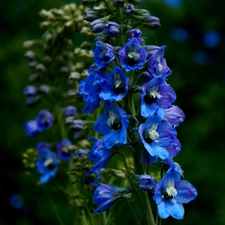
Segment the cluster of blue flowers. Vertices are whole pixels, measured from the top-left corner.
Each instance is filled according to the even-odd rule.
[[[140,1],[122,1],[114,0],[111,6],[107,5],[102,9],[91,9],[86,12],[84,18],[91,23],[91,31],[96,34],[96,46],[93,51],[94,62],[88,70],[88,76],[79,83],[79,93],[82,97],[85,105],[83,112],[88,114],[99,108],[103,110],[93,127],[96,132],[104,137],[101,138],[89,138],[94,144],[89,154],[89,158],[95,163],[91,169],[92,173],[105,167],[114,154],[125,146],[129,146],[134,152],[135,172],[134,176],[141,190],[150,192],[154,201],[157,205],[159,216],[164,219],[171,216],[177,219],[182,219],[184,214],[183,204],[193,200],[197,194],[196,189],[187,181],[183,179],[183,172],[178,164],[172,159],[181,151],[181,145],[177,137],[176,127],[184,120],[184,112],[178,107],[173,105],[176,99],[175,91],[167,82],[167,78],[172,72],[168,66],[164,57],[165,46],[160,47],[152,45],[146,45],[140,29],[133,29],[128,25],[131,18],[149,29],[154,29],[160,26],[158,18],[151,16],[147,10],[134,7]],[[94,211],[97,213],[108,210],[119,197],[133,191],[131,187],[119,188],[109,184],[99,183],[94,193],[94,202],[100,206]],[[167,169],[159,171],[162,176],[158,181],[144,171],[146,167],[153,166],[160,162],[167,165]],[[83,4],[96,4],[101,1],[84,1]],[[141,160],[136,160],[141,155]]]

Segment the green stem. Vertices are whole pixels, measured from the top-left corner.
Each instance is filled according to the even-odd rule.
[[[100,212],[100,224],[102,225],[106,225],[107,223],[106,212],[102,212],[101,214]]]
[[[51,203],[53,209],[55,213],[57,218],[60,225],[64,225],[64,224],[61,219],[60,217],[56,206],[50,197],[47,191],[43,185],[41,185],[42,188],[48,198]]]

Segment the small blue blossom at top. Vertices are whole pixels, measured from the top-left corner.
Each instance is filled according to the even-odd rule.
[[[141,47],[141,46],[137,38],[132,38],[126,45],[119,49],[118,53],[120,62],[124,70],[129,71],[138,70],[142,69],[143,66],[146,60],[148,55],[148,51]]]

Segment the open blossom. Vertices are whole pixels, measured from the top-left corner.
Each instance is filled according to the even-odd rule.
[[[126,144],[127,142],[127,131],[128,121],[126,113],[123,109],[117,107],[112,103],[108,101],[105,101],[105,105],[104,106],[105,112],[99,116],[98,120],[94,126],[95,131],[96,131],[104,136],[103,140],[105,145],[108,149],[112,147],[114,144],[118,144],[118,143],[122,144]]]
[[[114,50],[112,46],[106,43],[104,43],[101,41],[97,41],[96,43],[96,47],[93,51],[93,52],[95,63],[98,69],[105,68],[107,66],[115,59]]]
[[[84,107],[83,112],[87,114],[93,111],[99,104],[101,100],[99,97],[100,92],[101,94],[100,82],[101,80],[104,75],[102,72],[94,70],[88,70],[89,76],[87,77],[79,83],[79,91],[78,89],[79,94],[83,97],[83,100],[85,104],[85,109]]]
[[[53,152],[46,148],[44,148],[39,151],[39,156],[37,161],[36,162],[36,166],[37,170],[41,175],[41,177],[40,182],[43,184],[48,182],[50,178],[52,178],[56,173],[58,169],[58,164],[57,155]]]
[[[164,219],[165,219],[170,216],[171,216],[176,219],[182,219],[184,215],[184,208],[182,204],[187,203],[196,198],[197,194],[197,190],[194,188],[192,184],[185,180],[181,180],[181,173],[176,170],[172,168],[167,171],[164,175],[162,179],[156,183],[155,190],[155,194],[153,198],[157,205],[158,209],[159,216]]]
[[[99,96],[100,96],[100,98],[104,100],[108,100],[113,101],[113,100],[118,101],[124,98],[126,94],[128,91],[129,79],[120,68],[121,67],[115,66],[113,72],[110,74],[106,74],[103,78],[101,83],[100,84],[102,91]]]
[[[141,101],[141,115],[146,118],[147,117],[153,113],[157,108],[166,108],[170,107],[173,102],[175,101],[176,97],[175,91],[169,85],[165,83],[164,78],[163,80],[161,76],[158,76],[142,86]]]
[[[176,130],[167,122],[162,119],[160,110],[156,110],[154,114],[148,117],[148,118],[145,123],[140,125],[138,129],[139,134],[141,142],[142,142],[145,148],[149,153],[152,156],[158,157],[164,160],[168,158],[169,158],[169,153],[166,148],[173,140],[176,136]]]
[[[119,58],[121,65],[127,72],[129,71],[138,70],[142,68],[147,58],[148,54],[147,50],[141,47],[140,43],[139,43],[138,39],[134,38],[132,38],[126,45],[119,49],[118,54],[119,54]]]

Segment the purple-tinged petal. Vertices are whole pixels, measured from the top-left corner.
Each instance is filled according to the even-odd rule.
[[[195,188],[192,184],[185,180],[182,180],[180,181],[175,184],[175,188],[176,188],[178,193],[176,197],[175,198],[178,203],[187,203],[196,198],[197,194],[197,190]]]

